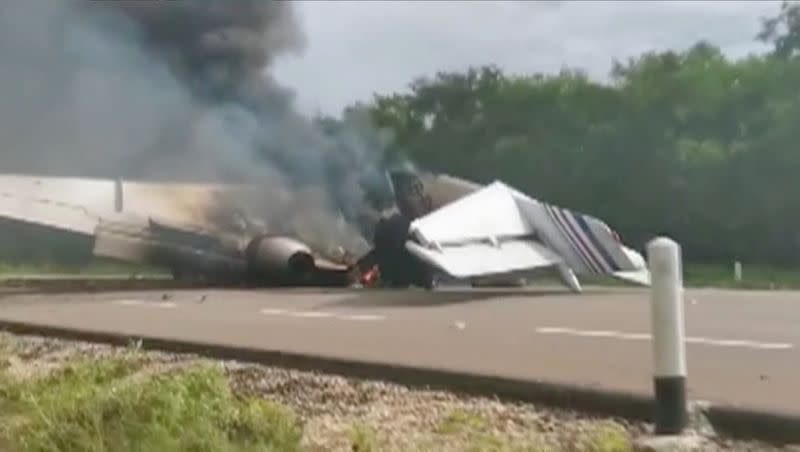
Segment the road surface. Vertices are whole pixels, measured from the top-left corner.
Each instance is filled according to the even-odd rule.
[[[552,291],[453,290],[431,293],[423,291],[319,290],[200,291],[191,290],[157,291],[84,294],[10,295],[0,297],[0,319],[127,334],[252,347],[333,357],[589,386],[652,395],[652,363],[647,290],[606,288],[575,295],[557,288]],[[800,413],[800,393],[796,390],[800,375],[800,293],[708,290],[687,290],[685,299],[689,398],[785,414]]]

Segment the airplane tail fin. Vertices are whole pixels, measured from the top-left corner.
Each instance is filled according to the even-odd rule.
[[[426,195],[423,184],[418,174],[414,172],[406,170],[397,170],[387,172],[387,174],[397,207],[401,214],[408,219],[413,220],[427,213],[432,208],[430,197]]]
[[[596,243],[598,250],[605,250],[605,254],[601,252],[603,260],[607,261],[610,265],[606,267],[610,276],[626,281],[641,285],[650,286],[650,273],[644,258],[639,252],[625,245],[618,233],[612,229],[605,223],[598,219],[584,215],[588,227],[593,235],[597,238]]]
[[[387,177],[394,195],[396,205],[402,214],[411,221],[426,215],[444,206],[454,202],[482,189],[481,185],[456,177],[443,174],[438,174],[426,172],[416,172],[408,170],[395,170],[387,172]]]

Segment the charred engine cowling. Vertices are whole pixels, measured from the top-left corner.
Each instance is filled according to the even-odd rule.
[[[409,230],[410,222],[402,214],[397,214],[387,217],[381,218],[375,227],[374,244],[374,258],[380,270],[381,283],[390,287],[400,287],[417,286],[427,288],[432,288],[434,284],[432,271],[429,267],[413,257],[409,251],[405,248],[405,244],[409,237]]]
[[[286,284],[300,284],[309,282],[314,278],[316,270],[315,260],[309,247],[303,243],[290,237],[280,236],[262,235],[251,240],[245,250],[249,278],[255,281],[280,281]]]

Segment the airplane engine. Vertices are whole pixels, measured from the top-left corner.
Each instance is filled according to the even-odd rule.
[[[309,247],[303,243],[292,238],[279,236],[260,236],[253,239],[246,248],[245,252],[249,273],[254,277],[262,280],[271,279],[289,282],[299,282],[306,281],[314,275],[316,268],[315,260]]]

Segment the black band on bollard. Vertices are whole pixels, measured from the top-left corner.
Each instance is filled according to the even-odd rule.
[[[686,398],[686,378],[682,376],[675,376],[673,377],[655,377],[654,381],[655,385],[656,406],[655,421],[655,434],[678,434],[682,432],[688,422],[688,418]]]

